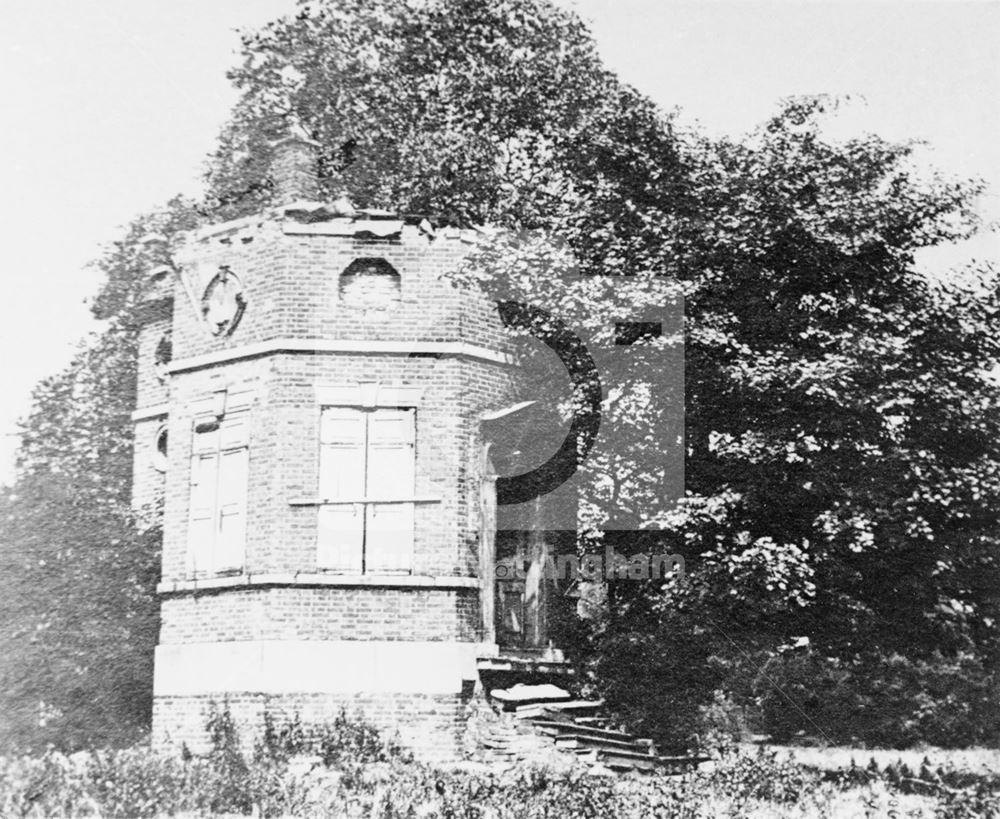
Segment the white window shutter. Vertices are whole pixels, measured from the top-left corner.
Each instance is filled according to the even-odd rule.
[[[366,422],[365,414],[359,410],[348,408],[331,408],[324,411],[321,420],[321,448],[319,496],[324,500],[344,499],[363,500],[365,493],[365,468]]]
[[[415,489],[414,438],[414,411],[410,409],[379,409],[369,414],[367,497],[400,500],[413,497]],[[411,572],[414,534],[414,507],[413,502],[369,503],[366,516],[365,567],[368,572]]]
[[[193,571],[205,570],[211,568],[213,547],[216,527],[215,510],[215,500],[217,480],[217,456],[213,453],[195,454],[192,459],[189,526],[188,537],[188,557],[189,569]]]
[[[195,417],[192,452],[188,549],[188,569],[196,573],[239,570],[244,565],[247,518],[249,424],[247,414],[236,411],[222,418],[204,413]]]
[[[320,569],[349,573],[360,573],[363,568],[362,560],[364,543],[364,511],[361,502],[365,495],[366,420],[364,413],[357,409],[336,407],[325,410],[321,418],[320,484],[319,493],[321,499],[352,501],[357,502],[321,506],[318,515],[318,541],[317,564]]]
[[[367,572],[405,573],[410,572],[412,568],[414,517],[413,503],[374,503],[367,506],[366,535],[366,567]]]
[[[193,443],[193,454],[214,454],[218,451],[219,433],[218,426],[210,421],[203,421],[205,429],[200,431],[196,428],[200,425],[196,424]]]
[[[218,431],[220,449],[225,450],[248,446],[249,440],[249,420],[246,414],[239,414],[224,418],[220,423]]]
[[[320,429],[321,443],[328,444],[336,443],[345,444],[364,444],[365,436],[365,413],[358,409],[343,407],[332,407],[324,410],[321,417],[321,424]]]
[[[363,505],[359,503],[322,506],[319,511],[317,564],[320,569],[345,573],[361,573],[363,569],[364,517]]]
[[[247,447],[221,452],[220,459],[218,490],[219,528],[214,558],[214,570],[219,571],[239,569],[243,567],[245,551],[247,506],[248,472],[249,457]]]

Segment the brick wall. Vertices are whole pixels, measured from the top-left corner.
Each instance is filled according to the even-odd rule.
[[[451,761],[461,757],[463,736],[469,716],[472,697],[470,692],[457,695],[382,694],[269,696],[251,693],[235,693],[224,696],[162,697],[155,700],[153,708],[153,743],[159,746],[176,749],[183,743],[193,752],[205,752],[209,747],[205,724],[212,706],[226,706],[240,728],[244,743],[262,730],[264,712],[269,713],[279,721],[297,716],[306,725],[330,724],[344,710],[350,718],[360,717],[379,728],[385,738],[394,738],[426,761]]]
[[[132,496],[133,508],[147,516],[160,514],[165,488],[165,473],[156,467],[155,462],[156,441],[157,433],[166,420],[165,415],[138,421],[135,425]]]
[[[288,136],[276,142],[273,146],[273,154],[271,176],[275,186],[275,201],[285,203],[301,199],[309,200],[317,198],[319,187],[317,175],[316,143],[296,136]]]
[[[155,362],[157,348],[164,336],[170,333],[173,321],[172,312],[172,301],[160,305],[152,319],[144,323],[139,335],[138,346],[139,366],[137,377],[136,404],[137,408],[145,408],[166,402],[169,397],[169,387],[165,380],[158,375]]]
[[[475,641],[480,638],[478,596],[474,589],[344,588],[273,588],[232,590],[166,598],[162,603],[160,644],[248,640],[302,639],[311,640]]]
[[[219,389],[255,391],[255,400],[249,414],[250,434],[249,525],[245,568],[253,573],[311,571],[316,568],[318,507],[292,505],[291,501],[316,496],[319,488],[319,424],[321,405],[317,399],[316,386],[348,383],[361,378],[420,385],[425,389],[416,413],[416,492],[433,500],[415,505],[414,574],[474,576],[478,568],[475,561],[478,532],[478,485],[473,471],[478,467],[477,418],[482,412],[502,405],[509,380],[507,367],[486,362],[391,355],[334,354],[284,354],[174,375],[169,427],[170,453],[166,489],[163,579],[176,581],[186,576],[186,543],[190,493],[189,472],[195,404]]]
[[[462,340],[494,349],[508,349],[494,306],[477,293],[457,288],[445,278],[473,248],[468,242],[441,237],[432,241],[407,224],[399,240],[361,240],[349,237],[313,235],[285,235],[278,221],[253,222],[239,231],[208,237],[194,244],[185,268],[195,280],[194,292],[199,299],[221,265],[227,265],[242,283],[248,307],[239,325],[229,337],[211,337],[178,282],[175,286],[174,355],[176,359],[229,349],[273,338],[364,339],[385,341]],[[371,311],[342,304],[338,297],[340,275],[356,258],[383,258],[400,273],[400,300],[393,310]]]
[[[415,385],[423,389],[416,410],[416,495],[429,500],[415,504],[414,575],[478,577],[480,414],[510,403],[514,373],[510,365],[467,355],[395,352],[280,351],[244,356],[247,346],[274,339],[367,342],[462,342],[501,356],[510,349],[493,306],[478,294],[458,289],[443,278],[472,248],[455,236],[430,239],[408,224],[397,238],[380,240],[289,233],[279,219],[265,217],[240,221],[194,241],[182,261],[198,300],[221,265],[227,265],[242,284],[247,307],[240,323],[230,335],[211,336],[178,280],[173,280],[173,315],[152,315],[141,336],[139,409],[168,401],[169,463],[165,477],[150,465],[154,436],[162,418],[143,418],[137,422],[135,497],[137,504],[154,503],[162,492],[164,533],[163,580],[171,583],[189,578],[187,551],[193,422],[197,404],[220,390],[250,392],[248,518],[244,573],[292,575],[317,571],[318,507],[303,502],[318,495],[320,396],[322,389],[371,380],[387,385]],[[160,646],[201,647],[205,651],[256,641],[305,641],[308,654],[344,640],[401,643],[465,646],[481,640],[478,589],[279,585],[171,594],[163,599]],[[278,696],[231,687],[216,694],[156,695],[153,731],[159,741],[203,743],[207,702],[225,697],[247,726],[258,725],[264,709],[300,712],[305,721],[330,720],[345,706],[390,729],[396,728],[432,758],[453,755],[466,696],[446,693],[290,693]],[[344,304],[338,294],[341,273],[358,258],[384,258],[400,275],[399,297],[391,309],[374,311]],[[154,347],[170,328],[174,370],[166,386],[155,376]],[[456,663],[445,688],[412,688],[416,691],[466,691],[469,674]],[[191,358],[228,352],[234,357],[199,363]],[[386,672],[406,679],[405,664]]]

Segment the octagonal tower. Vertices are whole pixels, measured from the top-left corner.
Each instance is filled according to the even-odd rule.
[[[454,756],[466,705],[477,677],[476,657],[495,653],[491,578],[483,571],[492,539],[480,420],[509,403],[513,376],[507,344],[495,307],[476,292],[457,288],[445,279],[477,242],[476,231],[434,228],[426,220],[317,202],[314,144],[294,136],[276,146],[275,179],[281,204],[261,214],[195,231],[150,278],[142,332],[136,427],[135,504],[163,504],[162,625],[156,656],[153,729],[158,742],[203,747],[208,703],[226,701],[237,720],[257,723],[265,709],[316,722],[331,720],[343,707],[399,732],[404,742],[435,758]]]

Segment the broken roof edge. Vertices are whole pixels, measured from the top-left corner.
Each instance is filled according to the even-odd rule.
[[[425,230],[471,230],[481,233],[491,233],[498,230],[492,226],[472,224],[460,225],[439,215],[378,208],[357,208],[350,201],[346,194],[342,194],[333,203],[305,200],[300,200],[277,207],[283,216],[312,222],[346,218],[374,221],[396,221],[419,226]]]
[[[486,225],[457,226],[439,218],[422,213],[408,213],[375,208],[355,208],[343,195],[333,203],[308,200],[300,200],[268,208],[260,212],[224,222],[207,225],[185,232],[182,243],[198,243],[259,228],[266,222],[280,222],[285,234],[354,235],[373,235],[379,239],[400,234],[404,225],[411,225],[430,238],[458,239],[472,243],[491,238],[501,231],[494,226]]]

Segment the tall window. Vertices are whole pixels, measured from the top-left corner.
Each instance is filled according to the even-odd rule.
[[[189,560],[193,571],[214,573],[242,569],[244,562],[247,508],[248,462],[248,415],[245,410],[196,420],[192,455],[189,538]]]
[[[414,409],[329,407],[323,410],[321,421],[320,492],[318,566],[323,569],[354,573],[410,573],[412,566],[415,480],[414,453],[415,416]]]

